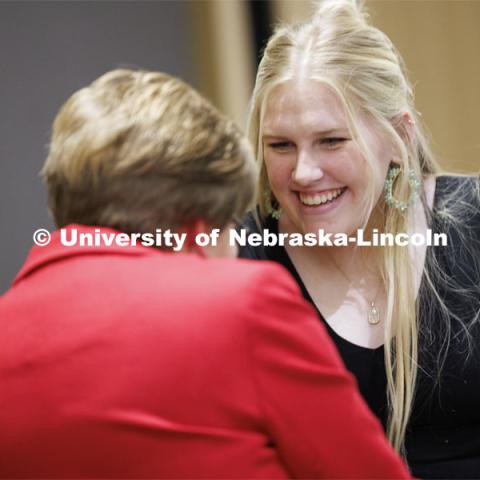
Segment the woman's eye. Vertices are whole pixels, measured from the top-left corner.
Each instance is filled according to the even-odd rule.
[[[269,148],[270,148],[277,151],[284,151],[289,149],[293,147],[293,143],[288,141],[278,141],[276,142],[272,142],[268,144]]]
[[[320,140],[320,143],[328,148],[328,147],[332,148],[338,146],[347,140],[346,138],[340,137],[328,137]]]

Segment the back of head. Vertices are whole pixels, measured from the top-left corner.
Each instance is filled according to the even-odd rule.
[[[48,187],[49,205],[59,228],[71,223],[107,226],[127,232],[153,232],[156,228],[173,229],[191,224],[200,218],[211,226],[222,228],[236,215],[243,215],[254,193],[255,169],[250,151],[239,129],[193,89],[178,79],[163,73],[121,69],[109,72],[71,96],[61,109],[54,122],[49,154],[41,174]]]

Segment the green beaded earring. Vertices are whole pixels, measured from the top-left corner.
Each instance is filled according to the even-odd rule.
[[[409,170],[409,184],[411,191],[409,198],[406,202],[404,201],[398,200],[393,197],[393,184],[395,179],[402,170],[398,167],[390,167],[385,184],[384,190],[385,192],[385,202],[391,207],[404,212],[407,208],[415,203],[418,197],[418,191],[421,184],[413,170]]]
[[[269,187],[268,185],[264,193],[264,201],[265,209],[268,215],[272,216],[273,218],[277,220],[279,219],[282,212],[282,210],[280,207],[276,208],[273,207],[272,202],[272,193]]]

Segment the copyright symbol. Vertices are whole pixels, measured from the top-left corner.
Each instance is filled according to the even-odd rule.
[[[44,229],[39,229],[34,232],[33,237],[33,241],[36,245],[41,246],[45,246],[49,244],[51,239],[51,236],[48,230]]]

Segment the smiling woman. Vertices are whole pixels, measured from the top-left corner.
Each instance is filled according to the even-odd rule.
[[[262,139],[265,166],[272,193],[286,213],[281,220],[284,230],[308,232],[324,228],[332,232],[349,234],[359,227],[359,220],[365,217],[364,199],[368,181],[366,166],[359,143],[354,139],[342,105],[338,97],[331,88],[317,81],[303,78],[293,78],[278,86],[269,95],[263,118]],[[361,138],[365,138],[373,155],[375,178],[373,201],[377,203],[383,188],[383,182],[389,166],[388,146],[383,138],[376,134],[364,115],[359,126]]]
[[[387,36],[369,23],[367,15],[354,0],[323,0],[311,20],[298,26],[280,25],[267,43],[259,68],[251,104],[248,130],[261,171],[257,209],[246,218],[245,225],[254,231],[309,234],[323,228],[326,233],[348,235],[363,227],[366,239],[379,235],[425,237],[429,231],[443,233],[448,246],[433,249],[416,241],[388,246],[331,245],[321,248],[286,245],[244,247],[240,253],[244,257],[277,261],[289,270],[331,334],[347,367],[355,374],[360,389],[372,410],[381,420],[392,444],[406,456],[415,476],[423,478],[480,478],[480,415],[473,404],[480,404],[480,391],[477,386],[480,375],[480,313],[480,189],[478,178],[443,172],[432,153],[414,102],[414,95],[399,54]]]

